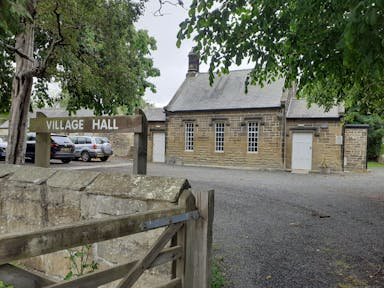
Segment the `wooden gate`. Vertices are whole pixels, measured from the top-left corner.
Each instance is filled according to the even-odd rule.
[[[2,235],[0,239],[0,280],[13,284],[19,279],[26,279],[22,288],[42,287],[49,288],[58,287],[62,288],[69,287],[93,288],[122,278],[117,287],[132,287],[144,271],[150,268],[172,261],[172,276],[168,283],[155,288],[206,288],[210,287],[210,264],[211,256],[214,191],[195,193],[195,197],[190,190],[185,190],[180,197],[177,205],[173,208],[162,209],[122,216],[111,217],[104,219],[81,222],[70,225],[56,226],[33,232]],[[49,253],[65,249],[112,239],[160,228],[165,227],[161,235],[142,259],[118,265],[106,270],[94,272],[69,281],[56,282],[41,275],[37,275],[26,270],[6,263],[13,261]],[[167,243],[171,244],[165,248]]]

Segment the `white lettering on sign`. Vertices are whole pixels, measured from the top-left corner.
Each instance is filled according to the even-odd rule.
[[[82,119],[75,119],[73,120],[48,120],[47,123],[46,121],[48,130],[83,130],[84,128],[84,120]]]
[[[117,127],[116,119],[93,119],[92,124],[92,129],[95,130],[116,130],[120,129]]]

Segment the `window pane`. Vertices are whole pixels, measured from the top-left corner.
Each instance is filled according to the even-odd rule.
[[[103,142],[101,138],[95,138],[96,145],[97,144],[103,144]]]
[[[185,150],[188,151],[193,151],[194,147],[194,123],[185,123]]]
[[[248,125],[248,152],[257,152],[258,150],[258,139],[259,123],[257,122],[249,122]]]
[[[216,152],[220,152],[224,151],[224,127],[225,127],[224,123],[215,123],[215,150]]]

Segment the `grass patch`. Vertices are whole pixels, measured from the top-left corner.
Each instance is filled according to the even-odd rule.
[[[0,124],[4,123],[5,121],[9,119],[9,113],[0,113]],[[0,287],[1,288],[1,285]]]
[[[370,161],[368,163],[368,168],[384,168],[384,163],[381,163]]]
[[[14,288],[14,286],[8,284],[2,281],[0,281],[0,288]]]
[[[224,286],[225,282],[224,274],[220,266],[220,265],[215,262],[212,263],[211,271],[212,275],[211,282],[211,288],[220,288]]]
[[[354,276],[348,276],[342,281],[344,282],[339,284],[335,287],[340,288],[369,288],[369,285],[364,281],[360,280]]]

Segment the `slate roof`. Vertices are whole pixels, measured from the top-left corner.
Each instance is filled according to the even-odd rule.
[[[162,122],[166,121],[166,116],[163,108],[147,108],[143,109],[146,116],[148,122]]]
[[[280,103],[283,92],[284,82],[283,78],[270,84],[266,84],[263,88],[259,86],[249,85],[247,94],[245,94],[245,81],[248,74],[251,70],[238,70],[215,78],[212,86],[209,85],[209,73],[198,73],[194,76],[187,77],[170,102],[165,108],[166,111],[174,112],[181,111],[227,110],[257,108],[271,108],[280,107]]]
[[[290,104],[288,108],[286,117],[289,118],[337,118],[341,117],[344,112],[344,107],[334,106],[327,112],[322,108],[316,104],[312,104],[308,109],[306,100],[302,99],[292,99]]]

